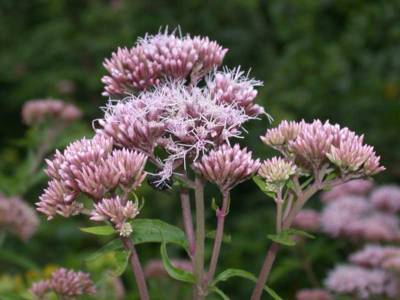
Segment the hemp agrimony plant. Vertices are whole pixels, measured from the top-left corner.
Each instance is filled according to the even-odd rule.
[[[205,37],[183,36],[165,31],[139,39],[133,48],[120,48],[103,63],[109,74],[101,79],[105,85],[103,94],[109,98],[103,117],[93,122],[94,137],[73,142],[63,152],[57,151],[51,160],[47,160],[46,172],[50,180],[37,206],[50,220],[56,215],[67,217],[86,213],[93,222],[106,222],[105,226],[83,228],[87,232],[102,235],[119,235],[106,249],[116,249],[124,266],[129,262],[133,270],[141,300],[150,298],[136,246],[146,242],[159,242],[164,269],[175,279],[193,284],[193,299],[204,299],[211,293],[216,293],[224,299],[229,299],[217,285],[233,276],[243,277],[257,282],[251,299],[259,299],[264,289],[274,298],[281,298],[265,284],[280,244],[292,244],[292,234],[307,234],[289,229],[292,221],[310,197],[320,190],[350,179],[373,175],[382,169],[372,147],[363,144],[363,138],[345,128],[318,121],[311,123],[284,122],[277,128],[269,130],[262,140],[268,145],[280,151],[282,155],[262,162],[252,158],[252,153],[236,144],[232,146],[232,139],[243,137],[245,122],[267,115],[262,107],[254,103],[257,93],[256,88],[261,82],[250,78],[240,68],[218,71],[227,50]],[[276,234],[270,236],[273,241],[258,279],[250,273],[240,269],[228,269],[216,275],[223,237],[225,219],[229,212],[230,192],[238,184],[254,176],[258,172],[255,180],[262,190],[276,201]],[[142,207],[138,190],[145,178],[155,188],[161,190],[173,188],[179,190],[184,231],[162,221],[139,218]],[[214,206],[217,224],[211,258],[205,258],[205,208],[204,189],[207,182],[215,184],[221,193],[222,203]],[[167,245],[171,243],[181,246],[186,252],[191,265],[190,271],[177,268],[168,257]],[[194,214],[192,218],[192,198],[194,194]]]

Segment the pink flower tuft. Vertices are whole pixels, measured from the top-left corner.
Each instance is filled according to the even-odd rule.
[[[217,149],[211,151],[206,155],[202,157],[202,159],[194,164],[195,169],[199,172],[209,181],[216,184],[220,189],[222,191],[229,191],[238,184],[252,176],[258,169],[260,165],[259,160],[252,160],[252,153],[247,151],[247,149],[240,149],[240,147],[237,143],[233,148],[227,145],[223,145]]]
[[[104,199],[100,202],[94,205],[94,209],[91,213],[90,219],[94,221],[110,221],[116,228],[119,232],[121,236],[129,236],[132,232],[132,228],[128,221],[136,217],[139,212],[137,205],[131,201],[127,201],[124,203],[120,197],[116,196],[115,198],[108,199]]]
[[[174,80],[178,79],[183,80],[190,77],[192,82],[196,81],[213,69],[221,64],[227,50],[223,48],[215,42],[210,40],[206,37],[191,37],[188,35],[181,37],[176,36],[175,33],[170,34],[166,31],[163,33],[159,33],[153,36],[149,35],[137,42],[136,46],[130,49],[124,48],[118,48],[117,52],[113,53],[110,59],[106,59],[103,65],[110,74],[103,77],[102,81],[105,85],[105,90],[102,94],[106,96],[121,94],[126,94],[136,90],[142,90],[158,84],[166,79],[170,79]]]
[[[51,289],[51,282],[48,280],[42,280],[33,284],[29,290],[30,293],[35,296],[35,299],[42,300],[42,299],[46,299],[45,296]]]
[[[83,295],[91,295],[96,293],[96,289],[91,279],[89,274],[82,272],[77,272],[63,268],[61,268],[53,272],[50,280],[51,288],[57,295],[64,297],[75,297]]]
[[[260,137],[264,144],[268,145],[281,151],[287,146],[289,142],[297,138],[298,135],[302,128],[305,123],[303,122],[288,121],[284,120],[279,124],[276,128],[268,129],[265,135]]]
[[[47,99],[43,100],[33,100],[27,101],[24,105],[22,109],[22,119],[25,124],[30,125],[40,123],[46,120],[50,120],[66,122],[70,122],[80,118],[82,114],[80,110],[75,106],[71,104],[68,104],[60,100]]]

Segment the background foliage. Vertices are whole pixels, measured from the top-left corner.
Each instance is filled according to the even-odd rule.
[[[311,120],[315,118],[328,119],[366,134],[367,142],[376,146],[388,170],[377,181],[400,181],[400,55],[400,1],[336,0],[309,1],[305,0],[227,0],[221,1],[103,0],[36,0],[28,1],[0,0],[0,120],[0,167],[3,174],[0,178],[1,193],[22,195],[33,204],[44,185],[41,174],[27,189],[22,163],[29,154],[25,145],[32,146],[42,138],[22,125],[20,118],[20,108],[25,101],[32,98],[55,97],[74,102],[85,111],[85,121],[71,127],[59,141],[57,146],[62,147],[73,138],[91,135],[90,122],[101,115],[100,108],[107,99],[101,96],[102,86],[100,79],[105,72],[101,63],[117,46],[132,46],[138,36],[156,32],[162,26],[173,28],[180,25],[183,33],[207,35],[229,49],[226,60],[228,66],[240,65],[245,69],[252,68],[251,75],[264,81],[258,100],[274,118],[276,122],[283,118]],[[79,232],[78,226],[85,226],[79,219],[73,220],[58,219],[50,223],[43,220],[39,232],[26,245],[8,236],[3,249],[24,257],[28,265],[0,258],[0,269],[3,274],[0,284],[0,289],[22,289],[33,267],[40,269],[46,266],[57,265],[80,268],[85,257],[105,242],[97,238]],[[224,245],[221,270],[228,266],[242,268],[257,273],[268,242],[265,235],[272,230],[273,204],[260,193],[252,183],[248,182],[237,188],[234,193],[231,211],[227,221],[227,233],[232,235],[232,242]],[[269,282],[285,299],[289,299],[296,289],[311,284],[301,277],[300,260],[294,252],[281,252],[277,267]],[[307,244],[305,251],[310,254],[321,278],[330,266],[342,259],[350,246],[322,237]],[[160,218],[173,223],[179,222],[178,204],[175,192],[160,193],[146,186],[141,191],[147,200],[143,216]],[[262,158],[270,156],[257,138],[271,124],[266,119],[253,122],[248,128],[250,133],[244,142]],[[235,299],[245,299],[253,285],[249,281],[239,285],[234,281],[223,287]],[[139,248],[143,261],[159,256],[158,247],[146,246]],[[156,289],[176,289],[176,285],[161,281],[152,282],[153,293],[157,293]],[[207,228],[212,230],[215,224],[210,208]],[[132,275],[128,273],[123,280],[132,291]],[[90,266],[92,271],[102,266]],[[210,188],[210,197],[216,193]]]

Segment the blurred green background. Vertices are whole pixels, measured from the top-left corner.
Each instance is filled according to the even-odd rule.
[[[102,115],[100,108],[108,99],[101,96],[102,86],[100,79],[106,73],[101,62],[119,46],[132,46],[138,37],[158,31],[161,26],[181,27],[183,33],[208,36],[228,48],[225,64],[230,67],[241,65],[243,69],[251,69],[251,75],[265,82],[260,90],[258,100],[274,118],[276,123],[282,119],[326,119],[365,134],[366,141],[375,146],[388,170],[376,179],[380,182],[400,182],[400,1],[352,0],[230,0],[209,1],[201,0],[172,1],[150,0],[110,0],[106,1],[84,0],[0,0],[0,165],[3,175],[0,179],[4,194],[12,194],[25,189],[15,169],[27,155],[26,149],[21,146],[20,139],[27,134],[27,128],[21,123],[20,108],[29,99],[51,97],[64,99],[78,105],[85,113],[84,122],[74,125],[59,143],[60,148],[76,137],[91,136],[90,121]],[[232,235],[232,242],[224,246],[220,268],[240,267],[257,273],[268,242],[265,237],[272,229],[273,204],[249,181],[234,191],[232,207],[227,223],[227,233]],[[88,223],[80,218],[73,220],[58,219],[49,223],[43,219],[39,232],[27,245],[8,237],[6,248],[27,257],[40,266],[51,264],[73,267],[82,267],[82,257],[105,243],[78,231],[78,227]],[[296,289],[311,285],[303,278],[297,257],[289,251],[281,253],[277,268],[269,283],[286,299],[290,299]],[[179,224],[179,204],[174,193],[159,193],[145,186],[142,191],[147,200],[144,215]],[[322,250],[323,238],[308,245],[320,251],[316,256],[317,270],[322,279],[326,269],[340,259],[344,245],[332,242]],[[271,125],[264,119],[248,125],[249,135],[245,141],[256,154],[264,158],[271,155],[257,138]],[[232,281],[223,287],[235,299],[246,299],[252,287],[252,283]],[[25,199],[34,204],[44,184],[43,178],[23,193]],[[0,261],[0,270],[12,274],[25,274],[26,270],[5,261]],[[146,246],[139,248],[143,261],[159,256],[157,247]],[[208,229],[214,229],[214,219],[209,209]],[[129,274],[124,280],[130,290],[135,289]],[[215,195],[214,190],[210,189],[209,196]],[[160,294],[159,299],[166,299]]]

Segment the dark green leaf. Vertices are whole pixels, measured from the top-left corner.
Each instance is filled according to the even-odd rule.
[[[134,244],[149,243],[151,242],[160,243],[164,242],[177,244],[186,249],[188,249],[188,243],[185,235],[183,231],[179,228],[157,219],[136,219],[131,222],[133,230],[131,237],[134,243]]]
[[[261,191],[269,197],[274,199],[275,198],[275,194],[269,190],[268,190],[265,182],[259,175],[253,177],[253,180],[257,185]]]
[[[103,226],[96,226],[90,227],[80,228],[81,231],[92,234],[96,235],[107,236],[111,235],[115,233],[115,231],[113,227],[109,225],[105,225]]]
[[[162,260],[165,269],[170,276],[176,280],[191,283],[195,283],[195,278],[193,274],[184,270],[175,267],[169,259],[166,247],[166,243],[162,243],[161,246],[161,250],[160,248]]]

